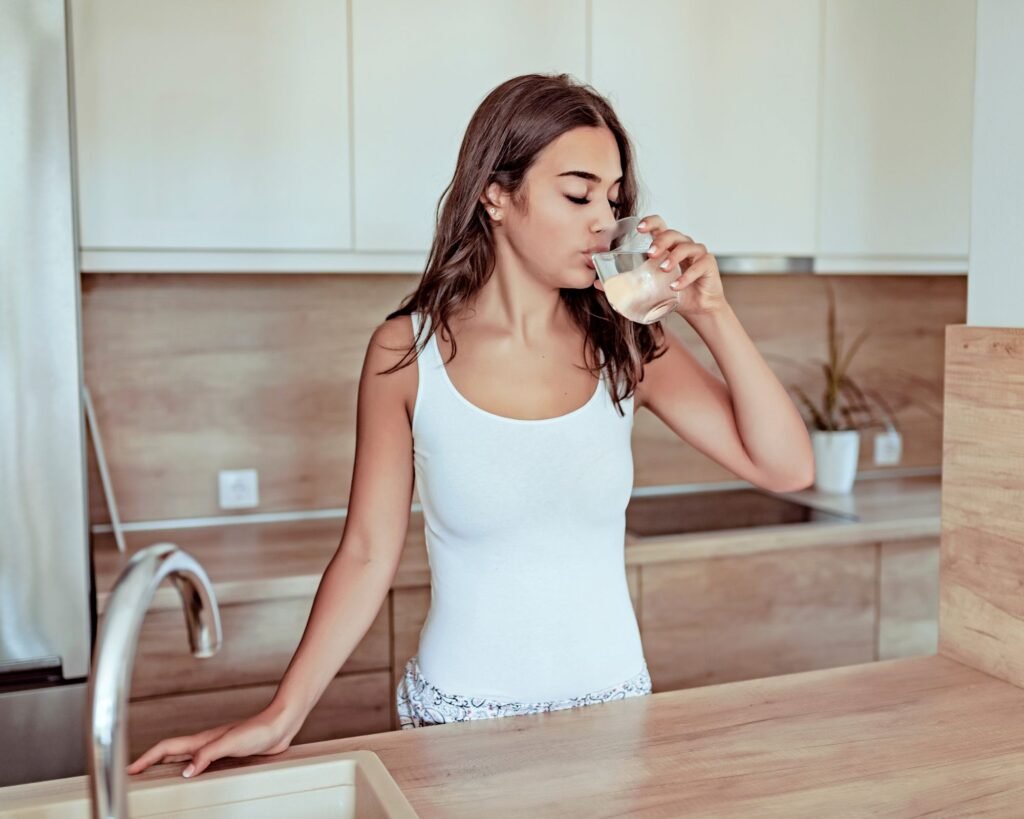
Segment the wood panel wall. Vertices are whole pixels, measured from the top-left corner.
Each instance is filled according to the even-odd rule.
[[[942,501],[942,539],[940,569],[940,653],[1013,684],[1024,687],[1024,451],[1024,328],[948,327]]]
[[[258,468],[261,512],[346,506],[352,470],[357,382],[371,330],[415,287],[417,276],[406,275],[87,274],[83,274],[84,375],[94,397],[122,519],[130,521],[228,514],[217,505],[217,473],[219,469]],[[798,383],[814,393],[822,388],[816,359],[825,357],[826,281],[834,283],[838,297],[840,323],[850,339],[864,326],[874,330],[859,352],[852,371],[865,385],[879,390],[893,406],[904,432],[904,466],[937,466],[941,463],[944,327],[966,320],[966,277],[902,276],[726,275],[726,293],[748,332],[785,384]],[[681,442],[650,413],[639,414],[634,439],[636,486],[733,480],[734,476]],[[669,322],[708,367],[718,372],[705,346],[683,319],[673,316]],[[91,521],[108,520],[95,464],[90,467]],[[872,468],[870,436],[862,448],[862,467]]]

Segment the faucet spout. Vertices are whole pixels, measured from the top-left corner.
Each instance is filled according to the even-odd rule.
[[[156,590],[165,578],[171,577],[182,599],[191,650],[195,657],[210,657],[219,650],[222,638],[219,612],[213,590],[205,571],[191,555],[170,543],[158,543],[141,550],[133,556],[115,584],[110,596],[96,645],[88,687],[90,717],[88,758],[93,815],[97,819],[124,819],[128,818],[126,785],[127,749],[126,714],[137,640],[146,611]]]

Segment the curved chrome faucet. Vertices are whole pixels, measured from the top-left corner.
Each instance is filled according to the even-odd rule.
[[[97,819],[120,819],[128,817],[126,788],[127,746],[126,713],[137,639],[146,611],[157,588],[166,577],[171,577],[181,595],[192,654],[199,658],[210,657],[219,650],[222,638],[219,612],[213,590],[205,571],[192,556],[172,543],[158,543],[145,548],[134,555],[116,582],[109,598],[102,627],[97,640],[89,683],[90,730],[88,756],[93,815]]]

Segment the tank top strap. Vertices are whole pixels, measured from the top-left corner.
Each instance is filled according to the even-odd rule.
[[[435,370],[438,365],[443,366],[440,349],[436,341],[436,334],[431,333],[432,327],[430,317],[415,311],[410,314],[415,341],[421,325],[425,327],[424,332],[430,334],[417,359],[423,364],[430,364],[430,369]]]
[[[418,373],[418,385],[414,411],[414,419],[424,410],[424,404],[434,404],[445,395],[443,380],[446,376],[440,350],[436,340],[436,334],[431,333],[431,323],[429,317],[414,310],[410,315],[412,325],[414,342],[418,340],[418,334],[421,326],[425,328],[423,332],[431,334],[417,354],[416,362]]]

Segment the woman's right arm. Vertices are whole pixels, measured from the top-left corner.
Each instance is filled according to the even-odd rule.
[[[377,374],[398,362],[412,341],[411,322],[404,316],[387,321],[375,330],[368,346],[359,383],[356,425],[356,448],[348,510],[340,545],[327,567],[319,585],[303,636],[270,704],[258,714],[241,722],[222,725],[197,734],[161,740],[128,767],[128,773],[138,773],[156,762],[190,758],[193,763],[182,772],[190,777],[202,772],[212,761],[223,757],[278,753],[286,749],[325,689],[372,625],[387,595],[399,563],[407,531],[413,487],[411,409],[416,390],[418,368],[413,364],[386,376]]]

